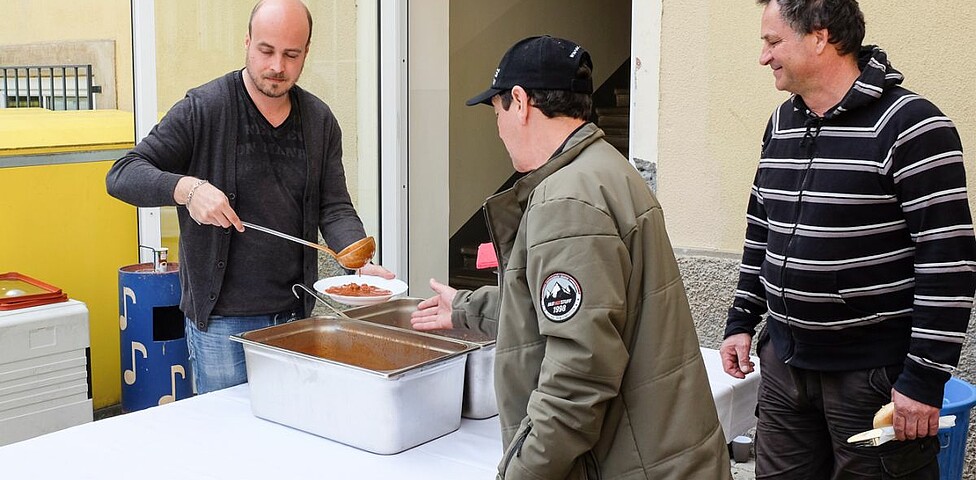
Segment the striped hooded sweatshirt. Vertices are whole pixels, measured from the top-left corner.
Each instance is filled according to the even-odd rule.
[[[769,336],[780,359],[794,367],[822,371],[856,370],[903,364],[903,369],[894,386],[899,392],[926,404],[942,407],[944,385],[958,362],[976,290],[976,246],[968,201],[961,143],[953,123],[932,103],[899,85],[904,77],[888,63],[885,52],[877,47],[863,47],[859,53],[860,76],[839,104],[820,117],[809,110],[801,97],[794,95],[773,112],[764,134],[761,157],[748,204],[745,246],[733,306],[729,311],[725,335],[752,333],[765,314]]]

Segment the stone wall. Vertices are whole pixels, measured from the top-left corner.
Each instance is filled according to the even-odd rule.
[[[324,253],[319,253],[319,278],[324,278],[328,277],[345,275],[348,273],[338,263],[335,259]],[[334,315],[333,310],[321,304],[321,301],[325,301],[334,307],[343,310],[350,307],[333,301],[324,295],[320,295],[320,301],[316,302],[316,305],[313,310],[312,315]],[[320,241],[321,244],[325,245],[325,242]],[[313,286],[308,285],[309,289]]]

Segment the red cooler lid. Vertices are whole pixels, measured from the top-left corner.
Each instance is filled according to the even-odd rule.
[[[22,274],[14,272],[0,274],[0,310],[11,310],[66,301],[69,297],[59,288]]]

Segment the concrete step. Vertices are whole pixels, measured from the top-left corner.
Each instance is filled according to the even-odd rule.
[[[462,261],[462,267],[466,269],[477,270],[476,264],[477,260],[478,246],[464,246],[460,248],[460,253]]]
[[[606,135],[625,136],[629,136],[629,128],[623,127],[608,127],[600,126]]]
[[[619,150],[627,150],[629,147],[629,136],[609,135],[605,135],[604,139]]]
[[[491,285],[497,285],[497,274],[494,269],[479,270],[469,269],[460,269],[453,272],[449,275],[449,285],[456,289],[474,290],[482,286]]]
[[[630,112],[629,103],[627,106],[605,107],[595,107],[595,113],[599,116],[625,116],[629,117]]]
[[[596,124],[602,128],[629,128],[629,116],[607,116],[599,115]]]

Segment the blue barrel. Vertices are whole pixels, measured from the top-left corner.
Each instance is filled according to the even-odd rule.
[[[973,385],[952,376],[945,386],[943,405],[940,415],[956,415],[956,423],[954,427],[947,429],[941,429],[938,434],[941,448],[938,458],[940,469],[940,480],[961,480],[965,460],[966,446],[971,409],[976,403],[976,389]]]
[[[179,309],[181,294],[178,265],[171,262],[157,272],[152,263],[143,263],[119,268],[119,309],[121,366],[122,370],[121,407],[123,412],[135,411],[189,397],[192,393],[187,345],[185,339],[183,314]]]

